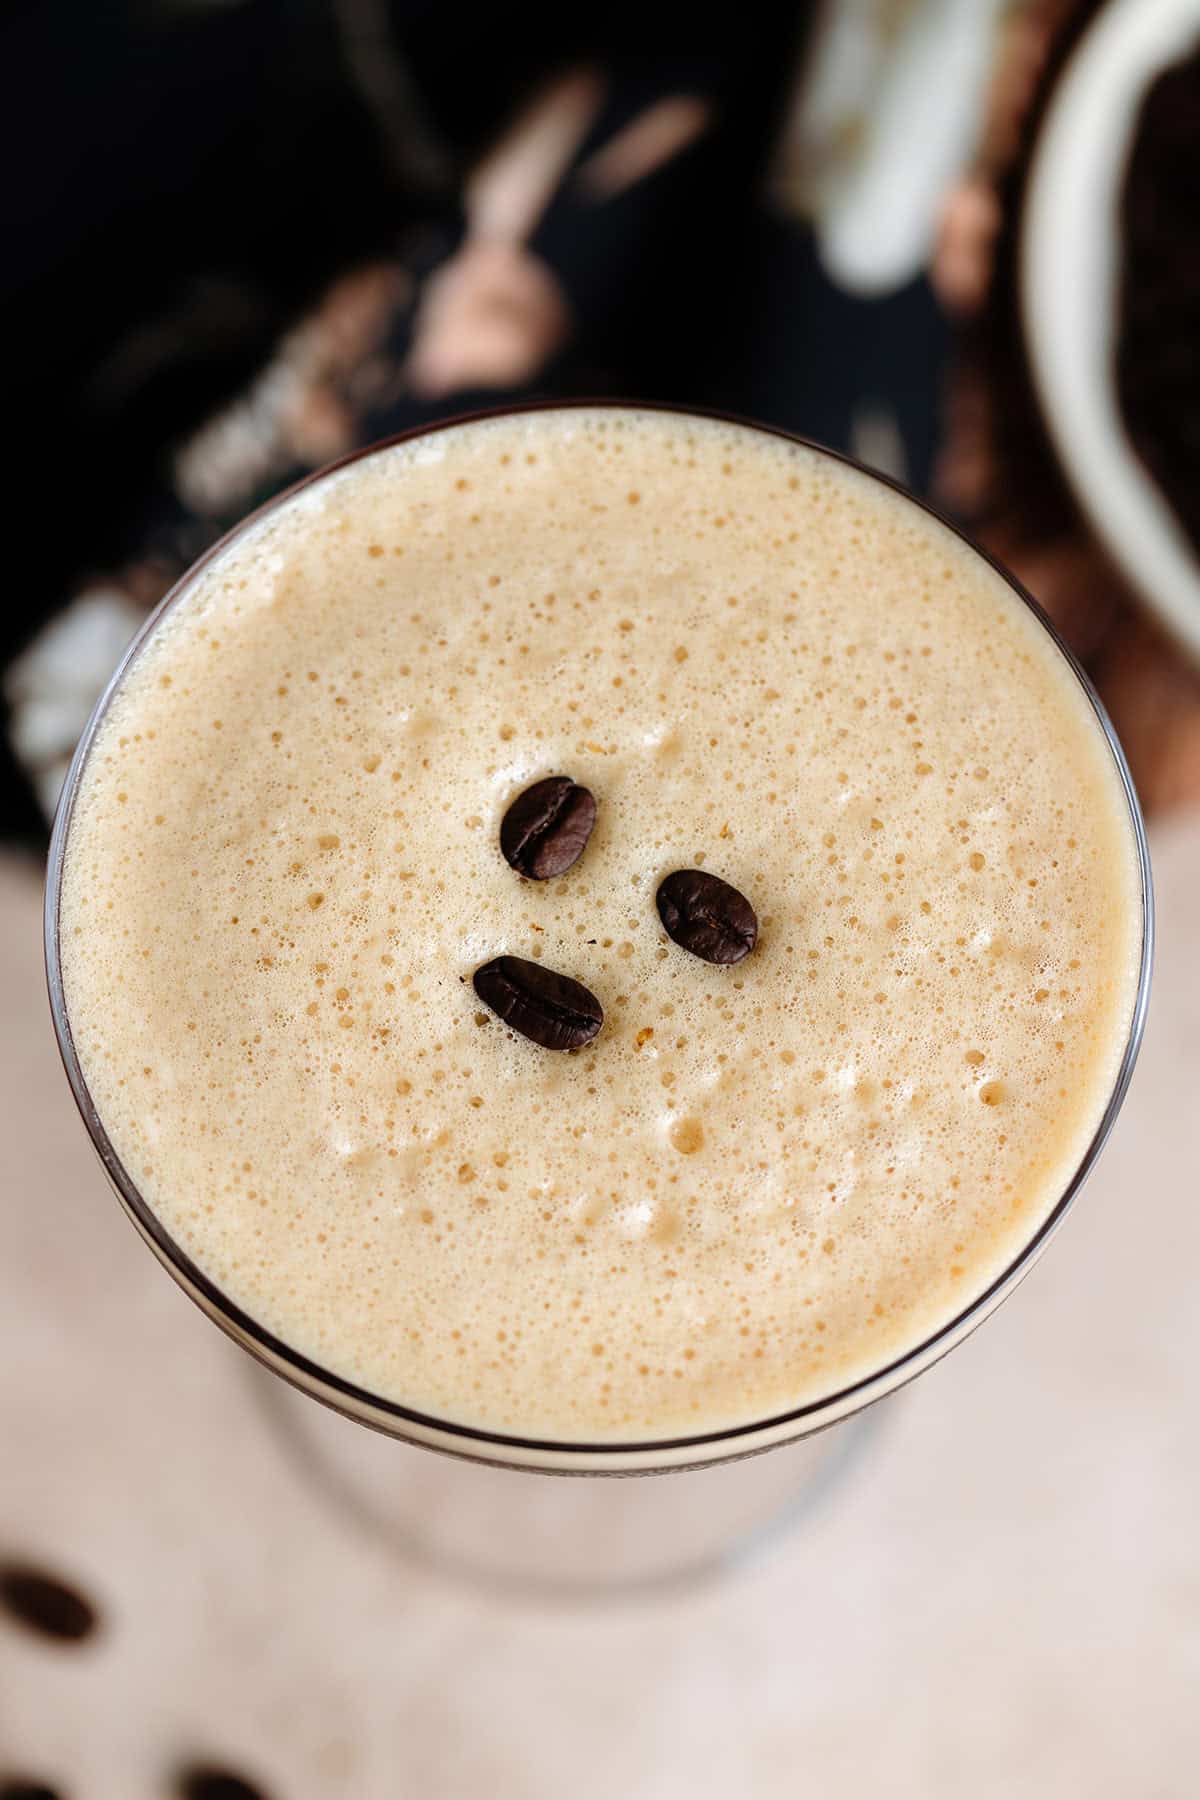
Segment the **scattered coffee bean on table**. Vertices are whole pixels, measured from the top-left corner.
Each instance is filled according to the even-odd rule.
[[[541,964],[511,956],[502,956],[476,969],[472,983],[479,998],[509,1026],[543,1047],[554,1050],[574,1050],[593,1040],[603,1024],[604,1014],[599,1000],[582,984]]]
[[[266,1800],[266,1795],[261,1788],[231,1770],[213,1765],[194,1765],[181,1772],[177,1782],[177,1791],[181,1800]]]
[[[758,923],[752,906],[738,890],[712,874],[696,869],[683,869],[668,875],[657,889],[656,902],[661,922],[672,940],[697,957],[719,966],[738,963],[756,947]]]
[[[548,880],[569,870],[583,853],[596,821],[597,803],[591,792],[565,776],[550,776],[525,789],[510,805],[500,826],[500,849],[511,867],[532,880]]]
[[[96,1609],[86,1597],[46,1571],[27,1565],[7,1564],[0,1567],[0,1608],[28,1630],[62,1642],[79,1642],[90,1636],[97,1628],[98,1616]]]

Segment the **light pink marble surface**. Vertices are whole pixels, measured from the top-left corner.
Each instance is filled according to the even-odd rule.
[[[1070,1221],[1018,1295],[964,1347],[896,1400],[843,1485],[751,1571],[686,1595],[591,1608],[492,1597],[404,1562],[303,1482],[263,1422],[246,1361],[179,1294],[118,1214],[73,1111],[46,1020],[40,965],[38,872],[0,863],[0,1095],[0,1555],[34,1556],[84,1586],[105,1609],[104,1633],[77,1649],[59,1649],[0,1620],[0,1771],[32,1770],[75,1800],[131,1800],[170,1793],[169,1771],[191,1753],[238,1765],[275,1799],[580,1800],[884,1795],[887,1799],[1182,1800],[1200,1791],[1200,990],[1200,825],[1159,833],[1160,963],[1146,1048],[1121,1125]]]

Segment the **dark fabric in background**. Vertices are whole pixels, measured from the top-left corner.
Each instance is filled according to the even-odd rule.
[[[340,270],[369,256],[402,254],[416,267],[450,251],[462,231],[457,181],[470,162],[552,73],[583,62],[606,70],[604,107],[577,161],[657,97],[690,92],[713,102],[714,128],[673,162],[613,202],[598,207],[565,182],[537,232],[534,245],[557,272],[577,320],[571,343],[530,392],[660,398],[745,412],[846,448],[854,406],[865,390],[897,408],[916,485],[928,476],[944,333],[924,282],[886,303],[851,302],[823,277],[808,231],[763,209],[763,173],[801,56],[811,5],[746,4],[733,14],[627,5],[557,9],[400,0],[368,9],[386,24],[443,165],[440,180],[404,165],[356,79],[345,36],[364,15],[351,0],[230,0],[216,7],[142,0],[22,0],[0,16],[0,56],[9,96],[0,113],[0,152],[10,176],[0,193],[5,416],[16,455],[8,484],[21,572],[0,608],[0,664],[5,664],[84,579],[133,558],[174,502],[165,475],[167,452],[251,379],[287,327]],[[363,419],[364,440],[469,406],[517,397],[488,391],[431,407],[403,398]],[[42,829],[4,736],[0,830],[37,837]],[[402,354],[411,316],[396,318],[394,353]],[[31,531],[51,496],[50,525]]]

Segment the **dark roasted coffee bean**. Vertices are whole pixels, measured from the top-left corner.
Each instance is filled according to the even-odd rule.
[[[507,862],[518,872],[534,880],[546,880],[563,874],[579,859],[593,830],[598,806],[592,793],[565,776],[550,776],[525,789],[510,805],[500,827],[500,845]]]
[[[738,890],[712,874],[694,868],[674,871],[659,886],[655,901],[666,933],[680,946],[705,961],[723,966],[738,963],[755,948],[758,924],[753,907]]]
[[[198,1765],[183,1771],[177,1780],[177,1792],[182,1800],[267,1800],[263,1789],[230,1770],[214,1766]]]
[[[472,980],[478,997],[509,1026],[548,1050],[573,1050],[590,1042],[601,1029],[604,1015],[600,1002],[582,984],[538,963],[511,956],[502,956],[477,969]]]
[[[0,1605],[16,1620],[30,1630],[63,1642],[78,1642],[92,1634],[98,1623],[96,1610],[86,1597],[43,1570],[23,1565],[0,1565]]]

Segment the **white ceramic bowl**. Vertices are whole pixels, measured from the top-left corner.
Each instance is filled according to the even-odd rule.
[[[1020,293],[1024,329],[1036,388],[1053,442],[1082,508],[1114,560],[1181,644],[1200,660],[1200,558],[1132,447],[1119,410],[1115,374],[1118,285],[1121,267],[1120,206],[1122,185],[1144,98],[1153,78],[1200,43],[1200,0],[1110,0],[1081,40],[1058,84],[1036,145],[1022,221]]]

